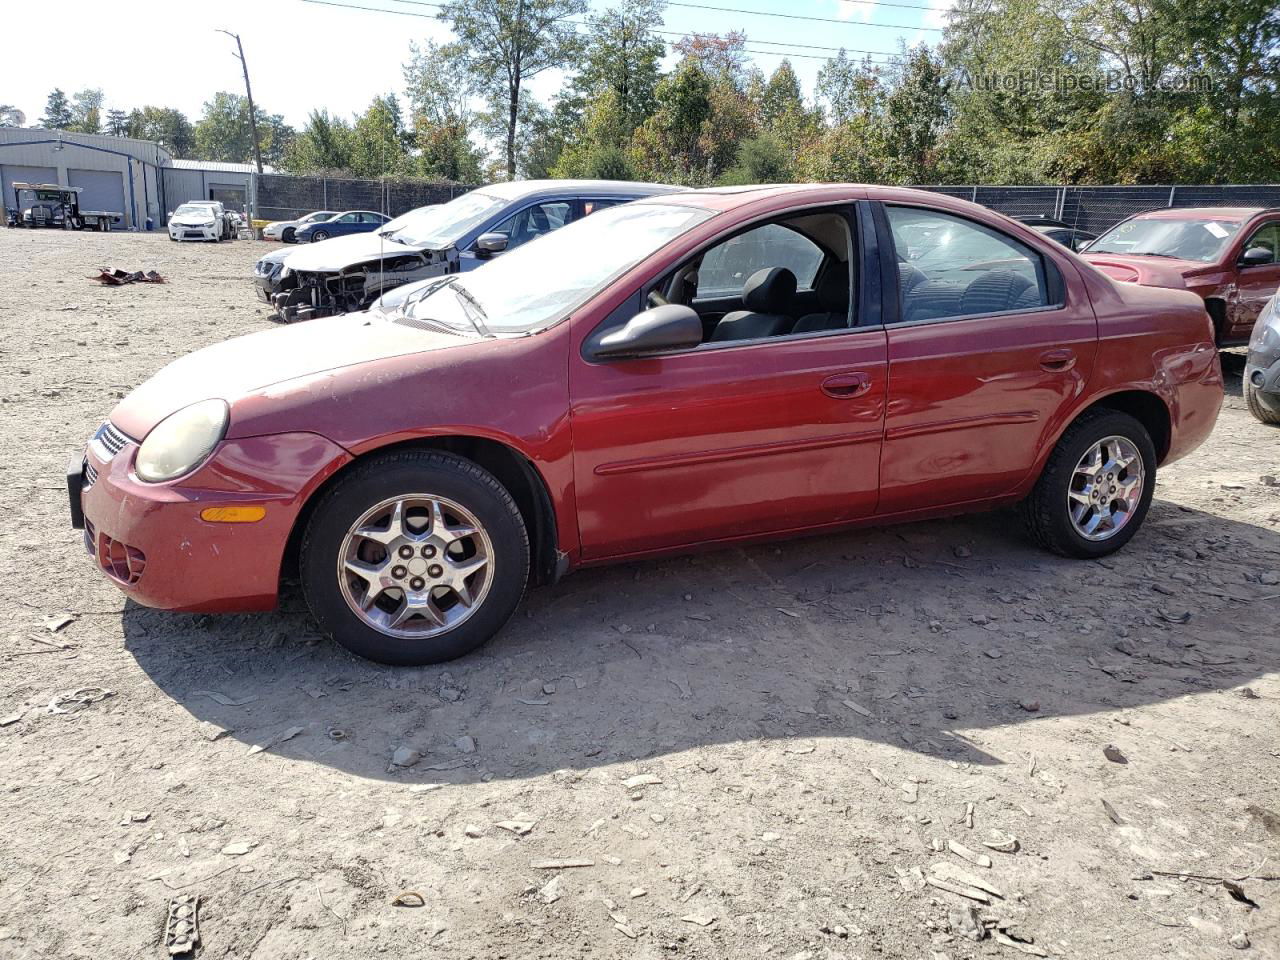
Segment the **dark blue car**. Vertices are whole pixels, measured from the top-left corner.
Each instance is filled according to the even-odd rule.
[[[295,242],[304,243],[321,241],[335,236],[371,232],[388,222],[390,218],[375,211],[360,210],[340,213],[327,220],[299,227],[294,234]]]

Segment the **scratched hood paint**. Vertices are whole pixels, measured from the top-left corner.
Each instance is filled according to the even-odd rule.
[[[174,361],[130,393],[111,413],[111,422],[128,435],[140,440],[162,419],[184,406],[210,398],[220,398],[231,404],[234,425],[236,400],[273,385],[360,364],[375,364],[380,360],[464,346],[477,340],[414,328],[358,313],[309,321],[244,336],[207,347]]]

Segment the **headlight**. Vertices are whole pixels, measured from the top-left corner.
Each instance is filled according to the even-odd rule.
[[[190,405],[172,414],[154,427],[144,440],[136,457],[135,468],[140,479],[149,482],[160,482],[173,479],[192,471],[206,459],[224,436],[229,416],[228,404],[220,399],[210,399]]]
[[[215,226],[215,221],[211,220],[201,225],[207,228]]]

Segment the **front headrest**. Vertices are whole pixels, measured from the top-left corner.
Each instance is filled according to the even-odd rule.
[[[776,267],[761,269],[750,276],[744,285],[742,299],[745,308],[754,312],[770,314],[782,314],[787,312],[795,295],[797,284],[796,276],[789,269]]]
[[[824,311],[835,313],[844,311],[848,308],[849,295],[848,270],[845,264],[835,262],[828,267],[817,287],[817,295],[819,303]]]

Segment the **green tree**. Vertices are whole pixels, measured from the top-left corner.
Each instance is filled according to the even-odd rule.
[[[127,119],[125,133],[128,137],[155,141],[179,158],[191,157],[195,148],[194,128],[185,115],[176,109],[150,106],[145,106],[131,111]]]
[[[22,115],[20,110],[15,106],[11,104],[0,104],[0,128],[9,127],[15,127],[19,125],[19,117]]]
[[[354,124],[349,157],[349,169],[354,176],[372,178],[387,176],[406,176],[410,170],[410,161],[402,139],[403,129],[398,102],[393,94],[375,98],[364,113],[357,118]]]
[[[44,115],[40,120],[40,125],[47,129],[58,129],[65,130],[70,128],[75,119],[70,102],[62,89],[56,87],[48,96]]]
[[[574,59],[581,49],[581,41],[573,24],[565,22],[570,17],[584,13],[587,8],[586,0],[451,0],[440,13],[440,18],[451,26],[465,52],[463,61],[471,71],[490,106],[492,116],[502,124],[505,144],[506,174],[509,179],[516,177],[522,101],[526,98],[525,84],[546,70],[562,67]]]
[[[598,95],[588,111],[582,134],[575,143],[565,149],[549,172],[551,177],[572,178],[634,179],[633,167],[625,155],[632,131],[629,119],[622,107],[616,90],[610,87]]]
[[[113,108],[107,111],[105,125],[105,132],[111,136],[123,137],[128,135],[129,117],[128,113],[121,109]]]
[[[666,52],[666,44],[654,31],[662,26],[664,3],[660,0],[625,0],[621,4],[589,19],[581,69],[572,84],[573,91],[585,101],[611,90],[616,100],[616,109],[630,132],[640,125],[655,110],[657,85],[661,77],[661,64]]]
[[[205,103],[202,118],[194,126],[194,147],[200,158],[223,162],[249,163],[255,157],[247,97],[227,92],[217,92],[212,100]],[[270,158],[274,164],[282,161],[293,132],[280,115],[271,115],[255,104],[258,129],[264,162]]]
[[[105,98],[103,91],[99,89],[87,88],[74,94],[72,98],[72,109],[73,119],[69,129],[76,132],[96,134],[101,132],[102,120],[102,108]]]
[[[283,157],[281,167],[290,173],[305,174],[335,173],[344,172],[349,169],[352,132],[351,125],[340,118],[331,117],[327,110],[311,110],[306,125],[293,139]]]
[[[421,47],[411,43],[411,57],[403,68],[413,125],[413,145],[416,149],[418,172],[424,176],[466,183],[479,183],[482,154],[470,137],[477,119],[470,105],[477,90],[462,47],[457,44],[439,45],[430,41]]]
[[[947,89],[942,61],[929,47],[922,45],[909,50],[895,65],[890,74],[882,121],[884,125],[883,137],[889,163],[889,178],[900,183],[928,183],[936,181],[937,146],[947,120]]]
[[[638,167],[647,178],[665,179],[679,183],[700,183],[706,181],[706,159],[702,150],[702,130],[712,111],[712,81],[703,68],[695,59],[686,57],[673,73],[663,78],[656,90],[657,109],[636,133],[633,143],[633,151]]]
[[[720,183],[734,185],[763,184],[789,182],[792,178],[792,162],[787,150],[777,137],[770,133],[762,133],[741,142],[734,165],[720,179]]]

